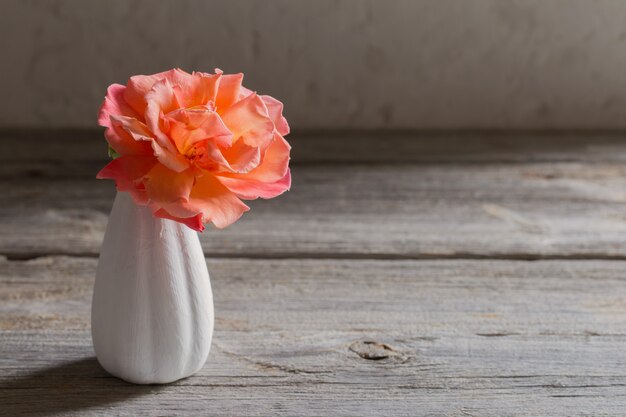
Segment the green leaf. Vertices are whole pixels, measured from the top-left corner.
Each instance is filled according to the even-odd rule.
[[[121,155],[117,152],[109,145],[108,148],[108,154],[110,158],[114,159],[120,156]]]

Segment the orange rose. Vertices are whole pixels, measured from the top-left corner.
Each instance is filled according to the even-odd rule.
[[[97,178],[115,179],[117,190],[130,193],[137,204],[150,206],[155,216],[182,222],[194,230],[203,231],[205,222],[211,222],[218,228],[226,227],[240,218],[250,208],[240,199],[274,198],[290,188],[291,180],[289,166],[290,146],[282,136],[289,134],[289,127],[282,113],[283,104],[270,96],[260,96],[242,86],[243,74],[224,74],[219,69],[213,74],[195,72],[191,74],[178,69],[148,76],[140,75],[131,77],[126,86],[114,84],[109,87],[97,123],[106,128],[105,137],[113,151],[119,155],[98,173]]]

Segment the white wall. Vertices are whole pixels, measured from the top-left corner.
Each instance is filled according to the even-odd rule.
[[[107,84],[125,81],[130,74],[155,72],[177,66],[190,70],[210,71],[217,65],[228,72],[245,71],[248,87],[284,100],[288,117],[294,127],[342,128],[463,128],[515,128],[626,127],[626,0],[352,0],[181,1],[0,0],[0,126],[92,126]]]

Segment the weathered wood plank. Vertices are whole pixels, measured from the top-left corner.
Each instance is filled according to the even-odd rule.
[[[89,334],[89,303],[97,255],[114,192],[112,184],[91,179],[105,160],[101,132],[43,132],[0,133],[0,253],[21,259],[50,254],[74,254],[86,257],[43,257],[23,262],[0,257],[0,415],[62,414],[67,415],[482,415],[621,415],[626,408],[624,358],[626,307],[624,300],[626,261],[597,261],[397,260],[401,258],[625,258],[626,147],[621,134],[462,134],[435,133],[294,135],[294,190],[277,200],[253,202],[253,211],[226,231],[209,230],[201,236],[205,252],[222,258],[208,260],[215,290],[217,319],[215,342],[209,363],[198,375],[167,387],[135,387],[107,376],[94,361]],[[295,258],[289,259],[242,259],[237,257]]]
[[[559,163],[507,164],[491,163],[477,164],[321,165],[293,167],[293,190],[276,200],[251,202],[253,209],[239,222],[225,230],[210,228],[200,235],[206,254],[225,256],[416,258],[433,257],[504,257],[533,259],[547,257],[622,258],[626,255],[626,168],[623,164],[563,162]],[[44,181],[31,178],[0,182],[0,253],[14,257],[26,257],[41,254],[75,254],[95,256],[98,252],[115,190],[111,182],[92,179],[48,179]]]
[[[383,131],[295,131],[287,137],[292,144],[292,159],[294,164],[335,163],[408,163],[553,162],[626,162],[625,142],[626,132],[614,131],[580,131],[574,132],[556,131]],[[19,176],[25,173],[33,175],[83,175],[91,177],[98,168],[108,159],[102,129],[69,130],[56,130],[0,129],[0,176]]]
[[[0,261],[0,415],[64,412],[69,415],[179,415],[425,415],[480,416],[621,415],[626,408],[626,379],[623,346],[626,341],[626,305],[622,296],[626,290],[626,261],[402,261],[209,259],[217,311],[215,341],[209,362],[198,375],[168,386],[133,387],[106,375],[94,360],[88,330],[90,293],[97,260],[90,258],[47,257],[29,261]],[[367,345],[363,341],[383,343],[389,346]]]

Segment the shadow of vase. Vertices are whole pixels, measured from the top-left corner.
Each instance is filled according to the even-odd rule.
[[[111,412],[110,407],[117,403],[137,397],[157,393],[162,387],[155,385],[132,385],[110,375],[104,371],[95,358],[91,357],[46,368],[24,375],[3,378],[0,382],[0,415],[12,416],[47,415],[62,413],[77,413],[84,416],[90,408],[96,413]],[[106,407],[106,410],[98,410],[99,407]]]

